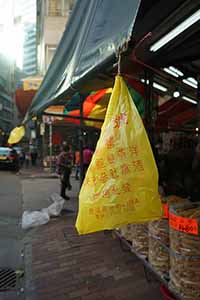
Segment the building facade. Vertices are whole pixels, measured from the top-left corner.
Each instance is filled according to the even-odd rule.
[[[0,54],[0,143],[1,141],[5,135],[7,135],[14,125],[14,102],[13,98],[14,92],[14,66],[4,55]]]
[[[75,0],[37,0],[37,34],[38,72],[38,76],[44,76],[52,60],[64,31],[69,17],[71,13],[73,5]],[[47,157],[51,157],[50,162],[52,158],[52,144],[50,136],[50,127],[54,136],[55,127],[47,123],[45,127],[49,126],[49,130],[47,128],[43,134],[43,144],[42,148],[43,158]],[[60,128],[55,130],[62,130]]]
[[[72,9],[75,0],[37,0],[37,35],[38,49],[37,47],[38,53],[38,70],[40,75],[44,75],[48,68],[55,53],[57,46],[59,43],[63,33]]]
[[[23,66],[22,71],[23,71],[25,75],[29,76],[36,75],[37,73],[37,47],[36,36],[37,4],[37,0],[19,0],[15,2],[15,24],[19,26],[20,25],[21,25],[24,37],[23,46]]]
[[[10,131],[14,126],[15,113],[14,98],[15,72],[15,63],[13,57],[12,33],[13,23],[13,16],[12,14],[13,4],[12,0],[6,1],[0,1],[0,37],[1,41],[0,46],[0,146],[5,140]]]

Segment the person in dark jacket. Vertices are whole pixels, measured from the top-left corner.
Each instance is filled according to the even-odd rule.
[[[70,182],[70,178],[72,162],[72,157],[71,155],[69,146],[65,145],[62,150],[60,154],[58,155],[56,165],[56,173],[60,175],[61,183],[61,187],[60,194],[65,200],[69,200],[70,198],[70,197],[66,195],[66,189],[71,190],[72,187]]]

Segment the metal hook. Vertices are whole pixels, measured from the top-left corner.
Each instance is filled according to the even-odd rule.
[[[126,41],[119,49],[117,55],[118,59],[117,66],[118,64],[118,69],[117,74],[120,75],[121,75],[121,58],[122,52],[126,52],[128,48],[128,41]]]
[[[121,73],[121,51],[119,51],[118,58],[118,69],[117,73],[120,77]]]

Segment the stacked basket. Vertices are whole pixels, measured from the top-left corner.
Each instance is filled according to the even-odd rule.
[[[144,224],[130,224],[126,226],[121,227],[119,230],[121,235],[127,240],[131,242],[132,242],[132,248],[140,255],[147,257],[148,255],[148,224],[146,223]]]
[[[170,210],[170,263],[171,267],[170,274],[170,288],[181,295],[182,299],[187,300],[200,300],[200,241],[199,230],[200,208],[200,204],[195,203],[195,204],[190,203],[183,206],[178,206]]]
[[[162,198],[164,213],[163,217],[161,220],[155,221],[149,223],[149,247],[148,258],[150,263],[157,272],[161,275],[168,277],[170,265],[170,261],[169,248],[170,244],[169,237],[169,207],[170,207],[176,204],[182,203],[186,203],[187,201],[188,200],[175,196],[168,196],[170,197]]]

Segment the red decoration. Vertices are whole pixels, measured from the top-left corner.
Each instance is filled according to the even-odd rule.
[[[61,144],[63,139],[61,133],[59,132],[53,132],[52,137],[52,142],[54,145],[58,145]]]

